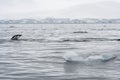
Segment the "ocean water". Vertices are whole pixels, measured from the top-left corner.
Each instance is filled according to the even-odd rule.
[[[120,24],[1,24],[0,27],[0,80],[119,80],[120,78]],[[22,34],[22,36],[18,41],[12,40],[10,40],[13,35],[15,35],[16,34]]]

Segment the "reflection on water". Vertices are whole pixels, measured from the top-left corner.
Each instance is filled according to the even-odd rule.
[[[77,62],[66,62],[64,66],[65,72],[66,74],[73,73],[78,73],[79,71],[77,70],[80,70],[84,67],[82,65],[84,64],[80,64]],[[80,66],[81,66],[81,67],[80,68]]]
[[[119,79],[120,71],[119,67],[120,65],[120,59],[119,55],[120,49],[119,50],[120,43],[119,45],[120,33],[120,25],[118,24],[107,24],[104,28],[104,25],[100,24],[42,24],[34,25],[36,24],[25,25],[27,24],[21,25],[22,24],[16,25],[10,25],[4,24],[6,25],[0,25],[0,80],[115,80]],[[117,56],[112,60],[104,62],[98,62],[88,61],[84,62],[74,61],[66,61],[65,57],[63,56],[67,54],[69,56],[71,55],[71,51],[73,54],[77,54],[77,58],[85,57],[94,56],[94,57],[91,58],[97,59],[101,59],[101,57],[96,56],[93,55],[112,55]],[[14,41],[10,40],[13,35],[15,35],[16,34],[21,34],[23,35],[20,40],[16,41]],[[70,56],[73,57],[74,59],[74,56]]]

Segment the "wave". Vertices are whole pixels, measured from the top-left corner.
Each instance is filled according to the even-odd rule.
[[[86,31],[74,31],[76,32],[72,32],[75,33],[89,33]]]
[[[67,39],[62,39],[61,42],[84,42],[97,41],[114,41],[112,40],[119,41],[117,39],[113,39],[103,38],[65,38]]]
[[[26,39],[22,39],[14,40],[15,41],[22,41],[35,42],[85,42],[98,41],[120,41],[120,39],[116,39],[102,38],[53,38],[51,39],[47,38],[35,39],[30,38]],[[7,42],[13,42],[13,40],[9,39],[0,39],[0,44]]]
[[[31,41],[35,42],[33,41],[38,42],[84,42],[97,41],[114,41],[112,39],[102,38],[56,38],[48,39],[50,38],[45,38],[43,39],[19,39],[19,41],[30,41],[31,43]],[[117,39],[116,41],[118,41]],[[114,40],[115,40],[115,39],[114,38]]]
[[[110,54],[108,55],[103,54],[105,55],[100,54],[102,55],[98,54],[91,55],[81,56],[76,53],[68,53],[64,55],[63,58],[64,58],[66,62],[97,62],[95,61],[100,62],[106,62],[112,60],[116,58],[116,56],[111,54],[110,56]]]

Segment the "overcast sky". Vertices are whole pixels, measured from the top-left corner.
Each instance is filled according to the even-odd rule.
[[[56,13],[60,11],[61,10],[63,10],[71,7],[77,5],[81,5],[101,2],[105,1],[109,1],[120,2],[120,0],[0,0],[0,19],[14,19],[29,18],[38,18],[53,17],[59,17],[59,15],[55,15],[54,13]],[[61,17],[63,16],[61,15],[60,15]],[[65,17],[64,15],[63,17]],[[74,15],[73,16],[74,18]]]

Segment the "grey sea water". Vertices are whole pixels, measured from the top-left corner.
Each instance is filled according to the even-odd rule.
[[[119,43],[120,37],[120,25],[118,24],[13,24],[1,24],[0,27],[0,80],[119,80],[120,78],[120,41]],[[11,37],[16,34],[22,34],[22,36],[19,41],[14,41],[10,40]],[[104,57],[104,55],[108,56],[108,57]],[[111,58],[107,59],[109,57]]]

